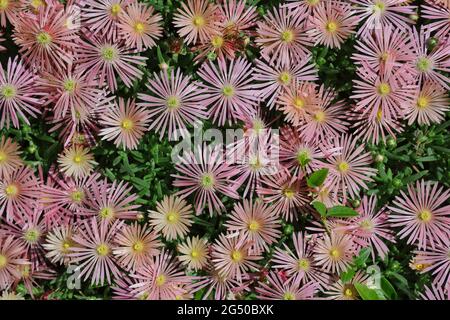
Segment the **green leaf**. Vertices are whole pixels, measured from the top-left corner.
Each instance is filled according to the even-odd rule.
[[[365,285],[360,283],[355,283],[354,285],[359,294],[363,301],[364,300],[383,300],[379,295],[376,290],[374,290],[369,288]]]
[[[318,201],[314,201],[312,204],[315,209],[319,212],[322,217],[325,217],[327,212],[327,208],[326,207],[323,203]]]
[[[334,206],[328,210],[327,217],[352,217],[360,215],[357,212],[351,208],[343,206]]]
[[[398,296],[396,291],[392,284],[384,277],[382,277],[381,276],[380,281],[381,288],[383,292],[388,299],[393,300],[397,298]]]
[[[326,168],[313,172],[311,175],[307,180],[307,185],[312,188],[314,187],[318,187],[322,185],[326,178],[329,170]]]
[[[340,278],[343,283],[346,283],[351,281],[351,280],[354,276],[357,270],[356,268],[350,267],[350,268],[346,270],[347,271],[341,273]]]
[[[354,258],[354,261],[355,265],[359,266],[363,266],[366,262],[369,256],[370,256],[371,250],[369,247],[367,247],[360,250],[358,257]]]

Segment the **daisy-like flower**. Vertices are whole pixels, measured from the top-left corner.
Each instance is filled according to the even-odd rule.
[[[252,200],[246,200],[244,199],[242,204],[240,203],[235,204],[235,205],[229,219],[225,224],[230,234],[239,233],[239,236],[252,243],[251,251],[255,251],[257,253],[268,250],[270,245],[276,242],[281,235],[279,218],[277,213],[269,206],[260,201],[252,202]]]
[[[329,162],[330,176],[330,184],[334,190],[338,189],[342,191],[344,199],[344,202],[348,195],[352,198],[354,198],[359,194],[360,189],[368,189],[367,183],[373,181],[372,177],[376,175],[377,169],[373,168],[369,166],[372,161],[372,157],[369,152],[364,152],[365,145],[363,144],[356,146],[357,140],[348,135],[343,135],[340,137],[335,138],[334,146],[342,148],[341,150],[341,154],[331,156],[326,160]]]
[[[163,71],[158,75],[154,74],[155,80],[150,80],[146,87],[152,92],[148,95],[139,93],[138,98],[143,101],[137,105],[148,108],[149,115],[153,120],[149,128],[154,130],[160,133],[160,140],[168,130],[169,140],[176,140],[180,136],[185,137],[187,134],[186,126],[194,124],[200,120],[206,118],[206,113],[205,94],[205,90],[200,88],[198,82],[190,83],[191,77],[183,75],[180,69],[175,70],[170,73]]]
[[[321,266],[327,272],[336,273],[340,273],[346,270],[352,261],[352,258],[355,252],[354,249],[354,244],[352,239],[349,235],[337,233],[332,231],[331,234],[323,233],[321,237],[317,240],[317,244],[314,248],[314,258],[317,264]]]
[[[436,244],[442,243],[447,238],[449,233],[448,224],[450,220],[450,205],[444,205],[449,198],[450,194],[450,189],[444,189],[444,187],[438,187],[437,183],[434,184],[430,181],[421,180],[416,182],[415,186],[412,184],[408,185],[408,193],[400,191],[401,196],[397,196],[389,208],[393,212],[389,215],[389,219],[393,227],[401,227],[401,230],[396,234],[400,239],[407,238],[407,243],[417,245],[419,249],[424,249],[430,246],[434,248]]]
[[[433,283],[435,286],[445,287],[449,286],[450,280],[450,241],[447,233],[440,239],[442,244],[438,244],[433,248],[426,251],[420,251],[414,252],[418,255],[417,260],[420,264],[424,266],[422,273],[432,272],[431,273],[434,278]]]
[[[254,72],[253,79],[257,82],[252,86],[260,92],[258,94],[261,99],[267,99],[267,103],[269,107],[273,107],[282,92],[292,84],[301,81],[314,81],[318,79],[317,72],[313,64],[310,63],[311,55],[307,55],[300,61],[296,63],[290,63],[290,61],[282,61],[278,64],[272,65],[266,61],[262,60],[256,60],[256,66],[253,72]]]
[[[228,63],[223,59],[218,59],[218,65],[216,66],[211,62],[203,64],[198,73],[200,77],[206,84],[202,85],[209,96],[205,101],[205,105],[210,105],[209,116],[215,122],[223,126],[228,119],[228,123],[234,123],[240,114],[252,114],[257,105],[256,92],[252,87],[251,82],[251,75],[252,71],[251,64],[241,57]]]
[[[25,265],[29,263],[26,259],[23,258],[23,248],[19,240],[16,239],[12,236],[6,236],[8,237],[2,235],[0,238],[0,290],[4,290],[8,288],[16,279],[20,278],[20,274],[19,267]]]
[[[182,199],[175,196],[165,196],[162,201],[158,202],[157,205],[156,211],[149,211],[149,215],[150,223],[157,232],[161,232],[166,239],[170,241],[179,238],[177,237],[184,238],[188,234],[189,228],[192,224],[192,206]]]
[[[118,25],[120,31],[119,32],[121,36],[125,41],[126,46],[130,48],[135,48],[139,51],[141,51],[154,47],[156,44],[155,40],[158,40],[162,35],[162,28],[160,25],[162,18],[161,14],[156,13],[155,15],[153,7],[147,7],[147,5],[142,3],[132,3],[128,5],[123,13],[119,15],[120,19]]]
[[[11,221],[14,219],[22,220],[22,215],[30,214],[33,212],[33,208],[40,197],[40,183],[36,178],[33,171],[28,167],[24,166],[15,171],[8,176],[3,177],[0,183],[0,215],[6,212],[6,220]]]
[[[312,46],[312,42],[306,31],[306,21],[308,16],[305,11],[297,10],[291,10],[284,6],[281,5],[266,14],[263,21],[258,22],[257,35],[255,42],[262,47],[261,55],[272,64],[275,61],[300,61],[309,54],[307,47]]]
[[[132,1],[128,0],[87,0],[89,1],[84,1],[81,14],[84,23],[94,34],[98,34],[104,36],[108,39],[117,40],[118,36],[118,26],[119,18],[127,6]]]
[[[375,259],[375,254],[382,259],[384,259],[389,250],[384,241],[395,243],[394,234],[390,228],[390,224],[388,221],[388,215],[384,207],[377,212],[376,210],[376,196],[372,195],[371,197],[364,196],[358,209],[359,216],[355,218],[352,224],[357,225],[353,232],[354,235],[370,245],[375,250],[372,250],[372,258]]]
[[[0,180],[4,177],[8,176],[18,169],[23,163],[20,157],[21,152],[17,143],[10,138],[7,138],[3,135],[0,142]]]
[[[345,120],[347,117],[345,111],[345,105],[344,101],[339,101],[335,102],[337,94],[333,89],[326,89],[324,85],[322,85],[317,92],[317,108],[315,108],[308,113],[303,123],[299,127],[300,136],[306,141],[311,142],[318,142],[329,141],[347,131],[348,124]]]
[[[120,272],[113,255],[113,251],[116,247],[114,240],[116,233],[122,227],[123,222],[116,221],[112,224],[105,220],[98,221],[94,216],[93,218],[84,220],[80,223],[80,231],[73,235],[73,240],[79,245],[71,248],[72,253],[69,255],[73,262],[77,265],[76,272],[79,272],[78,278],[85,280],[91,277],[91,284],[102,285],[106,283],[111,284],[112,282],[111,274],[116,278],[120,278]]]
[[[249,271],[252,270],[257,271],[260,267],[255,261],[262,259],[262,256],[251,250],[253,244],[243,237],[240,237],[239,234],[220,234],[214,245],[212,245],[212,260],[214,267],[219,272],[220,276],[233,278],[242,283],[243,276]]]
[[[264,282],[259,281],[259,286],[255,289],[258,295],[257,298],[263,300],[305,300],[312,299],[314,295],[317,290],[317,283],[310,282],[302,286],[301,287],[300,282],[293,278],[286,280],[277,273],[272,271],[268,274],[267,278],[268,284]]]
[[[117,234],[115,239],[116,247],[113,252],[117,259],[118,264],[130,271],[133,272],[148,263],[152,263],[152,257],[159,254],[162,244],[158,239],[158,234],[145,225],[140,225],[136,222],[133,224],[124,226]]]
[[[135,278],[137,283],[131,286],[132,289],[135,296],[139,296],[139,295],[147,300],[174,300],[179,296],[183,294],[185,290],[180,286],[184,285],[188,285],[192,282],[191,277],[185,275],[185,273],[180,269],[180,264],[175,257],[163,250],[160,254],[155,257],[153,262],[140,269],[138,269],[136,274],[131,276]]]
[[[185,152],[182,158],[181,156],[176,166],[178,174],[172,175],[175,179],[173,185],[182,189],[176,194],[185,197],[194,194],[195,210],[197,215],[201,213],[207,205],[209,214],[212,216],[214,212],[221,213],[225,208],[219,196],[221,194],[235,199],[239,199],[239,195],[236,191],[236,186],[232,179],[237,175],[238,171],[223,160],[220,146],[210,147],[197,145],[195,154],[191,151]]]
[[[80,209],[79,214],[83,216],[95,216],[100,220],[111,222],[117,219],[137,219],[138,212],[137,209],[141,206],[136,204],[132,204],[137,198],[136,194],[131,193],[132,188],[122,181],[118,182],[116,180],[110,185],[105,177],[105,180],[92,182],[87,201],[89,206]]]
[[[126,101],[120,97],[118,106],[116,105],[112,106],[109,111],[102,116],[99,123],[104,126],[99,133],[102,139],[111,141],[114,140],[114,144],[118,147],[123,146],[124,149],[136,149],[140,140],[146,131],[150,120],[149,112],[142,107],[136,105],[134,99]]]
[[[284,250],[279,247],[275,248],[275,252],[272,259],[273,268],[284,270],[287,276],[293,278],[293,281],[305,284],[309,282],[316,282],[319,288],[323,288],[329,281],[329,277],[327,273],[323,272],[321,268],[314,259],[313,250],[312,252],[313,247],[309,241],[307,233],[298,232],[300,233],[293,234],[293,241],[295,252],[293,252],[284,242]]]
[[[239,32],[249,33],[254,26],[256,25],[256,21],[258,17],[255,6],[246,6],[246,0],[230,0],[223,3],[219,8],[221,12],[222,20],[223,18],[222,25],[226,28],[234,29]]]
[[[80,145],[74,145],[65,149],[63,152],[58,158],[58,162],[62,171],[68,176],[76,178],[74,179],[82,178],[88,175],[92,170],[95,165],[97,165],[97,162],[95,162],[94,157],[90,152],[90,150]]]
[[[414,47],[414,52],[415,58],[414,62],[415,72],[417,73],[420,85],[426,80],[430,80],[436,82],[442,86],[447,90],[450,90],[450,78],[441,73],[443,72],[447,73],[450,72],[450,63],[448,62],[450,58],[450,47],[448,44],[448,39],[430,51],[428,47],[428,39],[431,37],[430,30],[422,27],[419,33],[414,27],[410,34],[412,43]]]
[[[420,296],[421,300],[441,300],[446,301],[450,300],[450,294],[449,285],[447,285],[446,289],[443,288],[439,286],[432,285],[429,287],[425,286],[424,291],[425,292],[420,293]]]
[[[307,120],[306,119],[308,112],[314,113],[321,101],[320,101],[316,91],[316,84],[308,82],[295,82],[280,94],[276,105],[277,109],[283,112],[285,121],[292,124],[294,126],[298,126]]]
[[[264,176],[262,180],[262,185],[257,190],[257,194],[261,197],[264,202],[272,204],[271,210],[288,221],[292,221],[297,220],[298,214],[302,207],[308,203],[308,201],[305,183],[303,175],[297,175],[293,176],[288,172],[282,171],[276,174]]]
[[[71,249],[77,244],[73,241],[74,229],[70,224],[64,225],[53,228],[46,236],[46,242],[42,244],[43,248],[47,251],[46,256],[53,264],[57,263],[65,265],[68,265],[70,261],[70,257]]]
[[[200,278],[202,279],[193,285],[193,290],[197,291],[205,287],[205,292],[202,299],[207,299],[211,296],[213,299],[218,300],[233,299],[235,295],[248,289],[249,283],[248,281],[242,282],[236,280],[230,277],[224,276],[215,268],[211,267],[208,271],[208,275]],[[246,275],[242,275],[246,278],[244,279],[247,280]]]
[[[404,29],[408,28],[413,21],[409,18],[410,15],[414,15],[417,8],[418,7],[409,5],[410,0],[350,0],[351,3],[355,5],[354,9],[361,20],[365,21],[358,31],[358,35],[362,38],[370,34],[375,29],[383,29],[388,26],[392,26]]]
[[[208,0],[188,0],[187,3],[181,1],[181,7],[174,16],[174,20],[173,22],[178,31],[178,35],[185,40],[186,44],[195,44],[198,42],[206,42],[210,36],[214,34],[218,34],[221,26],[220,19],[220,12],[217,5],[209,2]]]
[[[346,282],[339,280],[329,287],[329,288],[325,293],[329,299],[336,300],[359,300],[361,299],[359,294],[355,287],[355,284],[358,283],[362,284],[366,283],[370,276],[371,275],[365,273],[359,270],[352,278],[352,279]]]
[[[308,35],[315,41],[315,45],[321,44],[331,48],[340,48],[342,43],[352,34],[355,32],[355,29],[359,21],[359,17],[355,15],[352,6],[346,3],[329,1],[319,4],[314,12],[314,14],[309,20]]]
[[[8,21],[12,24],[17,18],[17,14],[19,13],[20,9],[20,1],[2,0],[0,2],[0,26],[2,27],[6,27]]]
[[[70,29],[65,26],[67,17],[65,10],[58,10],[53,6],[50,5],[39,11],[37,17],[32,13],[27,13],[19,15],[15,23],[14,40],[20,47],[19,51],[24,59],[26,61],[40,70],[52,71],[64,69],[66,64],[70,63],[73,59],[72,51],[76,47],[75,42],[79,37],[74,30]]]
[[[327,0],[287,0],[287,3],[283,5],[289,8],[296,9],[303,11],[306,11],[310,15],[311,15],[317,10],[319,5]]]
[[[34,117],[41,111],[38,108],[42,101],[40,97],[43,95],[40,91],[36,75],[26,69],[21,60],[17,56],[13,61],[10,57],[5,70],[0,63],[0,128],[9,127],[11,120],[14,127],[19,128],[19,116],[25,123],[30,124],[26,116],[27,115]]]
[[[425,4],[421,6],[421,16],[426,19],[433,21],[431,23],[427,24],[427,28],[432,32],[436,32],[434,36],[437,38],[445,38],[450,32],[450,18],[449,20],[450,12],[450,6],[444,7],[446,6],[434,6]]]
[[[187,267],[188,269],[192,269],[196,271],[200,270],[206,267],[210,262],[209,250],[209,246],[207,240],[203,238],[199,238],[198,236],[191,237],[193,238],[188,237],[185,242],[177,246],[178,251],[180,254],[178,257],[181,263]]]
[[[137,66],[144,66],[148,57],[133,55],[131,51],[125,48],[122,42],[116,42],[92,35],[87,35],[88,42],[83,41],[77,48],[77,66],[81,72],[86,72],[88,80],[98,79],[100,87],[106,82],[111,91],[115,92],[117,88],[117,82],[116,78],[119,77],[127,87],[131,87],[133,82],[142,78],[143,73]]]
[[[3,291],[2,295],[0,297],[0,301],[7,300],[15,300],[13,301],[21,300],[25,300],[25,299],[21,294],[13,292]]]
[[[357,40],[355,47],[357,49],[357,53],[353,54],[352,59],[355,60],[356,64],[362,66],[367,66],[377,73],[388,74],[392,73],[395,68],[398,68],[405,64],[412,64],[414,59],[413,48],[408,32],[399,28],[396,29],[390,26],[380,29],[375,29],[374,32],[369,34],[361,39]]]
[[[450,110],[450,100],[448,97],[447,90],[438,84],[430,81],[426,81],[419,92],[412,104],[407,104],[404,111],[406,117],[408,120],[408,125],[413,124],[416,120],[419,125],[429,125],[432,123],[439,123],[443,121],[446,113]]]

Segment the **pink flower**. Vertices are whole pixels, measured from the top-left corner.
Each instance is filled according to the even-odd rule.
[[[285,4],[285,6],[292,9],[296,9],[302,11],[306,11],[310,16],[313,15],[318,8],[320,4],[326,1],[327,0],[287,0],[288,3]]]
[[[226,28],[234,29],[238,32],[250,33],[251,29],[256,25],[256,21],[258,17],[255,6],[246,6],[246,0],[227,0],[219,7],[223,21],[222,20],[222,25]]]
[[[337,1],[335,2],[329,1],[321,3],[317,6],[313,16],[310,17],[308,27],[308,35],[315,41],[315,45],[323,44],[324,45],[331,48],[340,48],[342,43],[352,34],[355,33],[355,29],[360,19],[358,16],[354,15],[354,11],[350,4]]]
[[[425,26],[432,32],[436,32],[434,36],[439,39],[439,38],[443,38],[450,33],[450,23],[448,18],[450,15],[450,6],[446,7],[444,5],[438,6],[440,5],[433,5],[421,4],[421,16],[426,19],[433,21]]]
[[[159,13],[154,14],[154,10],[153,7],[147,7],[147,5],[142,3],[131,3],[126,8],[119,16],[120,19],[118,24],[120,36],[125,40],[125,44],[130,48],[135,48],[139,51],[141,51],[154,47],[156,44],[155,40],[158,40],[162,35],[162,28],[160,25],[162,17]]]
[[[268,251],[271,244],[276,243],[281,234],[279,230],[280,226],[280,222],[277,214],[267,205],[260,201],[253,202],[244,199],[242,204],[236,203],[231,214],[225,225],[230,234],[239,233],[239,236],[252,243],[251,251],[258,253],[264,251]]]
[[[20,167],[24,164],[23,163],[20,157],[21,152],[19,145],[10,138],[2,135],[0,143],[0,179],[10,175]]]
[[[306,20],[308,16],[305,11],[297,10],[291,10],[284,6],[279,6],[266,14],[263,21],[258,22],[256,44],[262,47],[261,55],[271,63],[278,61],[289,62],[300,61],[309,54],[307,47],[312,46],[312,42],[306,31]]]
[[[396,234],[401,239],[408,237],[407,243],[417,245],[419,249],[424,249],[430,246],[433,248],[438,244],[443,243],[444,239],[448,238],[449,232],[448,225],[450,221],[450,206],[445,204],[450,195],[450,189],[439,188],[436,182],[433,186],[432,182],[423,180],[416,182],[415,188],[413,184],[408,185],[408,194],[400,190],[401,196],[397,196],[389,208],[392,212],[389,217],[389,221],[391,222],[393,227],[401,227],[401,231]]]
[[[129,149],[133,150],[137,148],[139,141],[147,130],[147,127],[150,121],[150,116],[148,111],[141,106],[136,106],[134,99],[126,101],[120,97],[118,107],[116,104],[112,106],[108,112],[102,115],[99,123],[104,126],[99,133],[103,140],[114,140],[114,144],[118,147],[122,146],[124,150]]]
[[[218,67],[211,63],[204,63],[198,73],[199,77],[207,84],[200,85],[205,89],[209,97],[204,100],[204,103],[211,106],[209,110],[209,117],[219,125],[224,125],[227,120],[230,124],[235,123],[237,118],[242,114],[251,114],[257,105],[256,92],[251,84],[251,75],[252,71],[251,64],[243,58],[239,58],[228,63],[223,59],[218,59]]]
[[[186,152],[176,165],[178,174],[172,175],[175,179],[173,185],[182,189],[176,194],[185,197],[194,194],[195,209],[197,215],[201,213],[207,205],[209,214],[212,216],[214,212],[221,213],[225,208],[218,194],[222,194],[235,199],[240,199],[236,191],[236,187],[231,179],[237,174],[237,170],[226,163],[223,158],[219,146],[213,147],[207,147],[198,145],[195,150],[195,155],[192,151]]]
[[[21,246],[20,241],[16,239],[12,236],[5,236],[1,235],[0,238],[0,290],[6,290],[15,280],[19,279],[21,275],[18,267],[30,264],[27,260],[23,258],[23,247]]]
[[[54,264],[58,263],[64,265],[68,265],[70,262],[70,251],[72,247],[76,245],[73,240],[74,228],[69,224],[63,224],[54,228],[47,233],[46,240],[42,245],[46,252],[46,257]]]
[[[103,86],[105,81],[111,91],[115,92],[117,88],[117,82],[116,77],[119,77],[127,87],[131,87],[133,81],[142,79],[143,73],[137,66],[145,66],[145,62],[148,58],[131,54],[132,52],[126,49],[122,43],[100,38],[94,35],[87,35],[87,42],[83,41],[77,48],[77,68],[82,72],[86,72],[88,81],[98,79],[99,86]]]
[[[19,116],[25,123],[30,124],[26,116],[27,114],[35,118],[40,111],[37,107],[42,103],[40,89],[37,78],[32,72],[28,71],[16,55],[13,61],[10,57],[5,70],[0,63],[0,113],[1,117],[0,122],[0,128],[9,127],[11,120],[14,127],[19,128]]]
[[[307,300],[312,299],[315,294],[317,290],[317,283],[310,282],[302,286],[301,287],[300,282],[293,278],[286,280],[282,278],[279,274],[272,271],[267,275],[268,285],[264,282],[259,281],[259,286],[255,289],[258,295],[257,298],[263,300]]]
[[[90,174],[94,166],[98,164],[95,160],[93,155],[88,148],[85,148],[81,145],[74,145],[69,148],[64,149],[62,154],[60,154],[57,161],[58,161],[60,169],[66,176],[71,177],[77,179],[85,177]]]
[[[425,286],[425,290],[422,294],[421,292],[420,295],[421,300],[441,300],[446,301],[450,300],[450,292],[448,284],[445,289],[439,286],[432,285],[429,287]]]
[[[155,80],[149,80],[147,87],[151,93],[147,94],[138,93],[138,98],[143,101],[137,105],[147,107],[149,112],[149,115],[153,120],[149,128],[154,130],[160,133],[160,140],[168,130],[169,140],[178,139],[179,136],[185,137],[187,133],[187,125],[194,125],[200,120],[206,118],[206,114],[205,110],[206,106],[205,101],[205,90],[200,88],[197,82],[191,82],[191,77],[183,75],[179,68],[175,71],[167,72],[162,72],[158,75],[154,74]]]
[[[317,264],[321,266],[327,272],[335,273],[339,274],[347,269],[351,262],[354,254],[354,245],[351,237],[347,235],[331,232],[330,236],[325,233],[318,240],[316,245],[313,250],[315,254],[314,258]]]
[[[360,270],[358,270],[351,280],[344,282],[341,280],[339,280],[332,285],[330,287],[325,293],[329,299],[336,300],[360,300],[361,298],[355,286],[356,283],[363,284],[367,283],[369,279],[370,275]]]
[[[6,27],[8,21],[12,24],[14,23],[17,18],[17,14],[19,13],[20,7],[20,2],[18,1],[11,1],[7,0],[9,1],[4,1],[1,3],[0,10],[0,26],[2,27]]]
[[[437,244],[434,248],[430,248],[426,251],[418,251],[414,252],[419,256],[417,260],[420,264],[424,265],[425,267],[422,271],[423,273],[430,272],[434,278],[433,284],[440,287],[445,287],[449,286],[450,280],[450,258],[449,254],[450,250],[450,243],[449,236],[448,232],[445,236],[445,233],[440,240],[440,244]]]
[[[208,241],[204,238],[200,238],[197,236],[190,238],[186,238],[186,242],[178,245],[177,248],[179,255],[178,257],[181,263],[186,266],[188,270],[192,269],[196,271],[200,270],[204,268],[210,264],[209,245]]]

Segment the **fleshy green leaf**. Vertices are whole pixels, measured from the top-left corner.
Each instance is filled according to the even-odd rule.
[[[314,187],[318,187],[322,185],[326,178],[329,170],[326,168],[313,172],[311,175],[307,180],[307,185],[312,188]]]
[[[352,217],[360,215],[357,212],[351,208],[343,206],[334,206],[328,210],[327,216],[330,217],[338,217],[342,218],[347,217]]]

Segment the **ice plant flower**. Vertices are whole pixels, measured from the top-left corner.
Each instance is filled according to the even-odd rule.
[[[78,145],[74,145],[70,147],[65,149],[62,154],[60,154],[58,158],[58,162],[60,166],[62,171],[68,176],[76,178],[76,179],[85,177],[92,171],[94,166],[97,165],[92,154],[91,154],[89,149]]]
[[[428,27],[431,32],[435,32],[434,36],[439,39],[439,38],[443,38],[450,33],[450,22],[449,18],[450,14],[450,6],[444,7],[446,6],[430,5],[425,4],[421,6],[421,16],[426,19],[433,21],[427,25],[427,29]]]
[[[181,1],[181,7],[174,16],[174,24],[177,29],[178,35],[185,40],[186,44],[195,44],[198,42],[206,42],[210,36],[214,34],[218,34],[221,26],[220,19],[220,12],[217,5],[209,2],[208,0],[188,0],[187,3]]]
[[[115,239],[116,247],[113,251],[119,265],[120,265],[125,269],[133,272],[138,269],[144,267],[145,265],[153,262],[152,257],[158,255],[160,251],[159,248],[162,247],[162,243],[158,239],[158,234],[146,225],[141,225],[136,222],[132,224],[124,226],[121,229],[116,235]]]
[[[339,273],[345,271],[352,261],[352,257],[354,253],[354,244],[352,238],[348,235],[331,232],[330,236],[325,233],[317,241],[317,243],[313,250],[315,254],[314,258],[319,266],[320,265],[326,272]]]
[[[270,245],[276,242],[281,235],[280,229],[280,220],[275,211],[273,211],[271,207],[261,201],[252,202],[252,200],[246,200],[244,199],[242,204],[240,203],[235,204],[234,208],[225,225],[230,234],[239,233],[238,235],[253,244],[250,251],[254,251],[257,253],[268,250]]]
[[[127,87],[131,87],[133,82],[142,78],[143,73],[137,66],[144,66],[147,57],[138,56],[131,51],[125,48],[122,42],[116,42],[98,37],[94,35],[87,35],[87,41],[83,41],[77,48],[77,66],[80,71],[86,72],[88,80],[98,79],[99,86],[102,86],[106,82],[111,91],[115,92],[117,88],[117,77],[120,78]]]
[[[285,6],[279,5],[278,7],[270,11],[264,16],[264,20],[257,23],[258,27],[256,31],[257,35],[255,42],[262,48],[261,55],[272,64],[275,61],[293,62],[300,61],[309,54],[308,47],[312,46],[312,42],[306,31],[306,23],[308,16],[304,10],[293,10],[289,9]]]
[[[150,94],[138,94],[138,98],[142,101],[138,105],[147,108],[151,119],[153,120],[148,128],[160,133],[160,139],[162,139],[165,133],[168,132],[169,140],[178,139],[179,136],[185,137],[187,134],[187,125],[194,125],[206,117],[206,113],[205,94],[205,90],[200,88],[198,82],[191,82],[191,77],[183,75],[180,69],[172,72],[163,71],[158,75],[154,73],[154,80],[150,80],[146,87],[150,90]]]
[[[366,284],[369,279],[370,275],[366,274],[362,271],[358,271],[350,280],[345,282],[340,279],[329,287],[329,288],[325,293],[330,299],[335,300],[360,300],[361,298],[355,286],[356,283],[361,284]]]
[[[71,259],[69,255],[72,249],[76,244],[73,240],[74,228],[69,225],[64,225],[53,228],[47,235],[46,238],[46,242],[42,244],[42,245],[46,252],[46,257],[52,261],[52,263],[57,263],[65,265],[68,265]]]
[[[182,189],[176,194],[184,198],[194,193],[195,212],[198,216],[207,206],[211,217],[215,212],[220,214],[225,208],[219,196],[221,194],[235,199],[239,199],[239,195],[236,191],[236,186],[232,179],[238,172],[235,168],[229,165],[223,158],[219,146],[211,147],[197,145],[195,148],[195,154],[191,151],[185,152],[176,165],[177,174],[172,175],[175,179],[173,185]]]
[[[118,105],[113,105],[101,118],[99,122],[103,127],[98,134],[105,140],[114,141],[114,144],[118,147],[123,147],[123,149],[136,149],[141,138],[148,129],[147,127],[150,121],[150,113],[141,106],[136,106],[134,99],[126,101],[122,98],[119,98]]]
[[[189,270],[192,269],[196,271],[203,269],[210,263],[209,246],[207,240],[203,238],[199,238],[197,235],[193,237],[188,237],[185,242],[178,245],[177,249],[180,255],[178,257],[181,263],[186,266]]]
[[[272,271],[267,275],[268,285],[260,280],[258,288],[256,286],[256,291],[258,295],[257,298],[263,300],[307,300],[312,299],[315,294],[317,290],[317,283],[310,282],[302,286],[299,281],[293,278],[286,280],[277,273]]]
[[[119,17],[119,22],[118,24],[120,37],[123,38],[127,47],[132,48],[136,48],[139,52],[153,47],[156,45],[156,41],[162,36],[162,28],[160,25],[162,18],[161,14],[156,13],[155,15],[153,7],[149,7],[145,4],[141,3],[130,3]]]
[[[0,290],[4,290],[8,288],[14,281],[20,278],[20,274],[19,267],[26,265],[30,262],[23,258],[23,247],[21,246],[20,241],[16,239],[12,236],[6,236],[2,235],[0,238]]]
[[[198,74],[204,83],[200,86],[206,89],[206,93],[210,96],[205,99],[205,104],[210,106],[208,113],[210,118],[219,125],[224,125],[227,120],[230,123],[235,123],[238,117],[243,114],[252,114],[257,105],[256,92],[251,84],[251,75],[252,71],[251,64],[245,59],[241,57],[228,63],[223,59],[219,59],[217,66],[211,62],[203,64]]]
[[[444,187],[438,187],[437,183],[422,180],[416,182],[415,186],[412,184],[408,185],[408,194],[401,190],[399,194],[388,208],[392,211],[389,216],[389,220],[393,227],[399,227],[401,228],[397,235],[400,239],[407,238],[407,243],[417,245],[419,249],[424,249],[430,247],[434,248],[438,244],[448,238],[448,224],[450,220],[450,205],[444,205],[450,195],[450,189],[444,189]]]
[[[418,255],[418,262],[425,267],[421,270],[424,274],[426,272],[430,272],[434,278],[432,283],[437,286],[444,287],[448,288],[450,281],[450,258],[449,254],[450,250],[450,242],[448,234],[441,239],[441,244],[437,244],[434,248],[430,248],[426,251],[418,251],[414,252]]]
[[[0,62],[0,128],[4,127],[9,128],[10,120],[15,128],[19,128],[19,116],[25,123],[30,124],[27,115],[34,117],[40,112],[38,107],[42,103],[40,89],[36,75],[27,69],[19,58],[15,57],[13,61],[10,57],[4,70]]]
[[[249,34],[252,30],[252,28],[256,25],[256,21],[258,17],[255,6],[247,6],[245,0],[230,0],[225,2],[219,7],[223,21],[222,20],[222,25],[227,29],[231,29],[239,32],[243,32]]]
[[[161,232],[166,239],[170,241],[178,238],[184,238],[188,234],[189,228],[192,224],[192,217],[193,215],[192,206],[183,199],[173,196],[165,196],[162,201],[157,204],[156,211],[150,210],[149,215],[150,223],[157,232]]]
[[[20,167],[23,163],[20,157],[21,152],[19,147],[17,143],[10,138],[5,137],[7,136],[2,136],[0,143],[0,179],[10,175]]]
[[[4,0],[0,0],[0,27],[6,27],[8,20],[11,24],[15,21],[20,10],[20,2],[18,1]]]
[[[112,277],[120,277],[120,272],[112,252],[116,247],[114,240],[115,235],[121,227],[122,222],[116,221],[112,224],[105,220],[98,221],[95,217],[88,219],[84,220],[80,223],[81,231],[74,234],[73,239],[78,245],[71,249],[70,257],[74,263],[78,265],[76,269],[79,279],[87,280],[90,277],[92,285],[102,285],[106,283],[112,284]]]
[[[446,301],[450,300],[450,292],[448,284],[447,287],[443,288],[439,286],[432,285],[429,287],[425,286],[424,288],[424,292],[420,293],[420,296],[421,300],[441,300]]]

